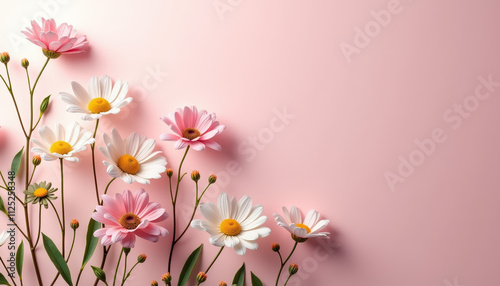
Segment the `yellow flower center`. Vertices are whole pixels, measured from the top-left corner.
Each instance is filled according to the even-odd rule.
[[[119,157],[118,162],[118,167],[123,171],[129,174],[135,174],[139,171],[140,167],[139,163],[136,158],[130,155],[126,154]]]
[[[304,229],[308,232],[306,233],[310,233],[311,231],[311,230],[307,225],[301,224],[296,224],[297,227]]]
[[[71,145],[68,143],[64,141],[57,141],[51,145],[50,150],[51,153],[57,153],[63,155],[68,153],[73,150]]]
[[[132,230],[133,229],[137,228],[137,227],[141,222],[140,218],[136,215],[132,213],[126,213],[121,217],[119,221],[122,226],[126,229]]]
[[[47,189],[43,188],[39,188],[34,191],[34,195],[39,198],[41,198],[46,197],[48,193]]]
[[[232,219],[226,219],[221,222],[220,227],[221,232],[225,234],[230,236],[234,236],[238,235],[241,231],[241,226],[236,220]]]
[[[201,134],[197,129],[193,128],[186,128],[182,133],[183,137],[187,139],[192,140],[200,136]]]
[[[88,107],[89,111],[93,113],[99,113],[109,111],[111,108],[110,104],[106,99],[102,98],[94,98],[89,102]]]

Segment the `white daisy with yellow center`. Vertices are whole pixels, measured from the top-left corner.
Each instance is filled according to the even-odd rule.
[[[85,130],[75,122],[65,127],[59,124],[56,124],[53,130],[47,126],[42,126],[39,130],[39,134],[42,140],[31,139],[34,144],[39,145],[31,149],[31,151],[40,154],[43,160],[49,161],[59,159],[64,159],[69,161],[78,162],[79,158],[75,157],[75,154],[86,149],[86,145],[94,143],[93,132]]]
[[[196,229],[206,231],[211,235],[209,239],[210,243],[216,246],[220,247],[224,245],[235,249],[236,253],[240,255],[245,254],[247,248],[254,250],[258,249],[257,239],[268,236],[272,230],[261,225],[267,220],[267,216],[261,216],[264,208],[260,205],[252,206],[252,200],[249,196],[245,196],[238,202],[234,197],[230,200],[226,193],[221,193],[218,198],[218,206],[210,202],[200,204],[200,211],[206,220],[193,220],[190,225]]]
[[[136,181],[142,184],[150,184],[149,179],[157,179],[161,177],[161,173],[165,172],[167,162],[164,156],[159,155],[162,151],[153,151],[155,147],[155,140],[146,138],[145,136],[140,136],[134,132],[124,141],[116,129],[112,129],[111,134],[103,134],[103,139],[106,147],[99,146],[99,150],[109,159],[102,162],[107,168],[107,173],[112,177],[119,177],[125,182],[130,184]]]
[[[85,90],[78,82],[72,82],[72,88],[75,95],[63,92],[60,93],[62,100],[68,104],[67,111],[75,113],[83,113],[82,120],[93,120],[101,118],[103,115],[119,113],[120,109],[128,104],[132,101],[131,97],[126,98],[128,91],[128,83],[119,80],[113,85],[111,78],[105,75],[100,80],[95,76],[90,79],[89,84],[89,91]]]
[[[329,220],[319,220],[320,214],[314,210],[310,210],[302,221],[302,215],[300,211],[296,206],[292,206],[289,212],[286,207],[282,207],[285,218],[278,214],[274,214],[275,220],[279,226],[283,227],[290,232],[293,239],[298,242],[305,242],[308,238],[317,237],[323,237],[328,238],[329,232],[320,232],[325,228],[329,222]]]

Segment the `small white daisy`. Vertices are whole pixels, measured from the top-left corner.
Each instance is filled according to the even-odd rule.
[[[32,142],[39,146],[31,149],[31,151],[40,154],[42,158],[47,161],[50,161],[58,159],[63,159],[74,162],[78,162],[78,158],[74,156],[77,153],[86,149],[85,145],[94,143],[93,135],[91,131],[86,131],[75,122],[74,122],[65,128],[60,124],[56,124],[53,132],[48,126],[42,126],[39,130],[41,141],[31,138]]]
[[[230,200],[226,193],[221,193],[218,198],[218,206],[210,202],[200,204],[200,212],[207,221],[196,219],[191,222],[191,226],[196,229],[207,231],[210,235],[209,241],[212,244],[219,247],[225,246],[234,248],[237,254],[241,255],[245,254],[247,248],[254,250],[258,249],[257,239],[268,236],[272,230],[266,227],[261,227],[268,218],[265,216],[261,216],[263,209],[263,205],[258,205],[252,206],[252,200],[249,196],[245,196],[238,202],[234,197]]]
[[[289,213],[286,207],[282,207],[285,217],[285,218],[278,214],[274,214],[275,219],[278,225],[283,227],[291,233],[293,239],[298,242],[303,242],[312,237],[324,237],[328,238],[329,232],[320,232],[329,222],[329,220],[323,220],[319,221],[320,213],[314,210],[310,210],[303,221],[302,219],[302,215],[299,209],[294,206],[292,206]]]
[[[75,113],[85,113],[82,117],[83,120],[93,120],[101,118],[101,116],[109,114],[115,114],[119,113],[120,109],[128,104],[132,101],[131,97],[126,98],[128,91],[128,83],[119,80],[113,85],[110,77],[103,75],[100,80],[95,76],[90,79],[89,84],[89,93],[77,82],[72,82],[73,95],[63,92],[60,93],[62,100],[68,104],[67,111]]]
[[[157,179],[161,177],[161,173],[165,172],[167,162],[165,157],[159,155],[161,151],[152,152],[155,146],[155,140],[146,138],[145,136],[139,136],[135,131],[124,141],[116,129],[111,129],[111,136],[105,133],[103,137],[106,147],[99,146],[99,150],[104,154],[109,161],[102,161],[107,168],[107,173],[112,177],[119,177],[125,182],[130,184],[136,181],[142,184],[148,184],[151,182],[147,179]]]

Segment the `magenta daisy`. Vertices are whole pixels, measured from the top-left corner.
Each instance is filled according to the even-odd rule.
[[[161,118],[170,128],[175,133],[171,134],[161,134],[159,139],[167,141],[176,141],[174,147],[176,149],[180,149],[189,146],[195,150],[199,151],[203,150],[207,147],[220,151],[222,149],[219,144],[212,140],[214,136],[220,133],[225,129],[225,125],[220,125],[216,118],[215,113],[209,113],[205,110],[198,111],[195,106],[187,107],[187,106],[183,109],[179,108],[173,113]]]
[[[22,31],[26,36],[28,40],[42,48],[43,54],[49,58],[57,58],[62,54],[78,53],[83,52],[83,47],[88,43],[85,35],[77,35],[72,26],[65,23],[57,26],[54,19],[47,20],[43,18],[41,27],[36,21],[31,21],[31,27],[26,27],[27,31]]]
[[[165,228],[157,225],[157,223],[165,220],[168,216],[165,210],[158,203],[149,202],[149,196],[144,189],[139,189],[133,194],[128,190],[124,191],[123,194],[115,194],[114,198],[108,195],[102,195],[103,205],[96,207],[96,211],[91,215],[94,220],[105,224],[105,228],[102,228],[94,232],[94,237],[101,237],[101,244],[105,246],[119,242],[126,248],[133,248],[135,244],[136,235],[151,242],[157,242],[160,236],[165,236],[169,233]]]

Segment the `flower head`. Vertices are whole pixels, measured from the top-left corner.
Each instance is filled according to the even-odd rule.
[[[164,274],[163,274],[161,278],[163,282],[165,282],[167,284],[171,282],[172,278],[170,273],[166,273]]]
[[[114,198],[108,195],[102,195],[103,205],[96,207],[96,212],[92,213],[92,218],[97,221],[105,224],[105,228],[102,228],[94,232],[94,237],[101,237],[101,244],[104,246],[119,242],[126,248],[133,248],[135,244],[136,235],[151,242],[157,242],[160,236],[166,236],[169,232],[163,227],[156,224],[164,220],[168,217],[164,209],[157,203],[149,202],[149,195],[143,189],[139,189],[133,194],[128,190],[124,191],[123,194],[116,193]]]
[[[210,114],[206,111],[202,109],[199,113],[195,106],[189,107],[186,106],[183,110],[179,108],[173,113],[168,114],[166,117],[162,117],[161,120],[167,124],[174,133],[172,134],[164,134],[160,135],[160,140],[171,141],[176,141],[174,148],[177,149],[181,149],[187,146],[199,151],[203,150],[207,147],[220,151],[222,149],[219,144],[212,140],[214,136],[220,133],[225,129],[225,125],[220,125],[216,118],[215,112]]]
[[[140,136],[134,132],[124,141],[116,129],[111,129],[111,136],[104,134],[103,137],[106,148],[99,146],[99,150],[109,159],[102,162],[107,168],[107,173],[112,177],[119,177],[125,182],[130,184],[136,181],[142,184],[148,184],[151,182],[147,179],[157,179],[161,177],[161,173],[165,172],[166,158],[160,155],[161,151],[152,152],[155,146],[155,140],[146,138],[145,136]]]
[[[52,188],[52,183],[43,182],[36,184],[38,183],[31,184],[24,192],[27,196],[27,203],[31,203],[35,204],[39,203],[48,209],[48,201],[51,200],[58,199],[54,195],[58,188]]]
[[[43,126],[39,129],[39,133],[42,140],[31,139],[38,147],[31,148],[31,151],[40,154],[43,160],[49,161],[59,159],[64,159],[70,161],[78,162],[78,158],[74,156],[77,153],[86,149],[85,145],[94,143],[95,139],[92,136],[92,131],[86,131],[75,122],[64,128],[61,124],[56,124],[53,132],[48,126]]]
[[[76,219],[72,219],[70,223],[70,227],[74,230],[78,229],[80,224],[79,225],[79,221]]]
[[[252,201],[249,196],[245,196],[238,202],[234,197],[230,200],[226,193],[221,193],[218,198],[218,206],[210,202],[200,204],[200,211],[206,221],[197,219],[191,222],[191,226],[196,229],[206,231],[211,235],[209,239],[210,243],[216,246],[226,246],[234,248],[237,254],[241,255],[245,254],[247,248],[254,250],[258,249],[257,239],[261,237],[265,237],[269,235],[271,231],[268,227],[261,227],[268,218],[261,215],[263,211],[263,206],[259,205],[252,206]]]
[[[1,234],[0,232],[0,247],[4,245],[9,239],[10,234],[5,230],[3,230]]]
[[[35,21],[31,21],[31,27],[26,27],[27,31],[22,31],[22,33],[26,35],[27,39],[33,43],[41,47],[44,55],[50,58],[57,58],[62,54],[82,53],[84,46],[88,43],[85,35],[77,35],[72,26],[65,23],[57,26],[54,19],[45,20],[43,17],[41,26]]]
[[[90,79],[89,84],[89,91],[85,90],[78,82],[72,82],[72,87],[74,95],[63,92],[60,93],[63,101],[68,104],[67,111],[74,113],[83,113],[82,120],[93,120],[101,118],[103,115],[119,113],[121,108],[127,105],[132,101],[131,97],[126,97],[128,90],[128,83],[119,80],[113,85],[111,78],[105,75],[100,80],[95,76]]]
[[[299,209],[294,206],[292,206],[289,213],[286,207],[283,207],[283,211],[285,216],[284,218],[278,214],[274,214],[275,219],[278,225],[283,227],[291,233],[293,239],[298,242],[305,242],[308,238],[315,237],[324,237],[329,238],[328,236],[329,232],[320,232],[329,222],[329,220],[319,220],[320,214],[314,210],[310,210],[306,216],[304,220],[302,220],[302,215]]]
[[[140,263],[144,263],[146,261],[147,257],[147,255],[145,254],[140,254],[137,259],[137,262]]]

